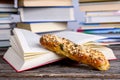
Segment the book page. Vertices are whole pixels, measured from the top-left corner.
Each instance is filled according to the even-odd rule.
[[[39,43],[40,36],[27,30],[21,29],[14,28],[16,29],[13,30],[15,35],[16,41],[18,41],[19,44],[17,45],[20,45],[23,51],[23,53],[27,53],[23,55],[29,55],[30,54],[31,56],[32,53],[37,54],[46,53],[51,52],[47,50],[40,46],[40,41]]]
[[[112,49],[109,48],[104,46],[98,45],[98,43],[92,44],[88,45],[90,44],[86,44],[89,42],[93,42],[100,39],[107,38],[102,36],[97,35],[93,35],[89,34],[81,33],[70,31],[65,31],[56,33],[55,34],[61,37],[67,38],[68,39],[72,41],[77,44],[87,45],[85,46],[90,47],[91,47],[91,48],[99,51],[103,53],[103,55],[107,58],[105,59],[112,60],[117,59],[112,50]]]
[[[111,48],[104,46],[98,44],[93,42],[90,42],[86,43],[83,45],[92,49],[97,50],[103,53],[103,54],[106,58],[106,59],[110,60],[114,60],[118,58],[114,55],[114,54],[113,50]]]
[[[15,36],[10,36],[10,45],[12,45],[12,50],[13,48],[15,52],[23,59],[24,59],[24,55],[20,53],[23,53],[23,50],[22,49],[18,44],[15,38]]]
[[[11,47],[10,47],[5,54],[3,58],[18,72],[30,69],[41,66],[54,62],[55,62],[62,59],[64,57],[58,56],[58,55],[51,52],[52,53],[47,53],[41,56],[40,55],[37,57],[27,60],[20,59],[22,58],[18,55],[17,54],[15,50]]]
[[[68,39],[72,41],[77,44],[83,44],[90,41],[93,41],[105,38],[107,37],[100,36],[96,35],[98,36],[95,35],[82,33],[78,32],[80,33],[77,32],[69,31],[62,31],[64,32],[54,33],[60,37],[63,37]]]
[[[24,60],[19,57],[16,53],[12,47],[10,47],[5,54],[3,58],[11,65],[12,65],[12,67],[16,70],[20,70],[24,63]]]
[[[54,33],[57,35],[61,37],[67,38],[68,39],[72,41],[77,44],[79,44],[86,45],[86,46],[99,51],[103,53],[103,54],[106,58],[106,59],[110,60],[114,60],[117,59],[112,50],[113,49],[111,49],[107,47],[96,44],[90,44],[89,46],[88,42],[93,42],[100,39],[107,38],[102,36],[97,35],[93,35],[89,34],[81,33],[70,31],[62,31],[64,32]]]

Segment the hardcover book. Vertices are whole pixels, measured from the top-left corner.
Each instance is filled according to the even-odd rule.
[[[67,22],[45,22],[41,23],[17,23],[17,28],[26,29],[31,31],[35,33],[47,32],[56,31],[67,30]]]
[[[24,7],[22,6],[27,7],[36,7],[37,6],[41,7],[42,5],[42,7],[45,6],[49,6],[47,7],[52,6],[73,6],[72,1],[73,0],[19,0],[18,2],[19,6],[20,6]]]
[[[52,22],[56,21],[54,22],[61,21],[59,22],[68,21],[74,21],[75,20],[74,15],[74,8],[72,7],[65,7],[67,8],[63,7],[59,8],[61,7],[54,7],[50,8],[52,7],[46,7],[42,8],[36,7],[38,8],[19,8],[20,15],[22,23],[23,22],[43,22],[47,21],[50,22],[48,21]]]
[[[20,29],[14,29],[14,36],[11,36],[10,41],[11,46],[7,51],[4,56],[4,59],[18,72],[19,72],[33,68],[44,65],[50,63],[57,61],[63,58],[64,57],[59,56],[56,54],[41,47],[39,42],[40,36],[29,31]]]

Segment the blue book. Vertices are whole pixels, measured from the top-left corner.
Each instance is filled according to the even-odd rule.
[[[111,34],[107,33],[109,34],[105,33],[107,34],[94,34],[97,35],[104,36],[110,38],[120,38],[120,33],[115,33]]]
[[[111,28],[107,29],[95,29],[85,30],[81,30],[81,32],[92,34],[99,34],[112,33],[120,33],[120,28]]]

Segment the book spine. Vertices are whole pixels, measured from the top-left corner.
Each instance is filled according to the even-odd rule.
[[[90,34],[100,34],[113,33],[120,33],[120,28],[116,28],[112,29],[100,29],[102,30],[98,29],[90,30],[86,30],[78,29],[77,32],[82,32]]]

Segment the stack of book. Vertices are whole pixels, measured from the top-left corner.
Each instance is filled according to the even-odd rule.
[[[103,40],[106,42],[112,44],[116,44],[116,40],[118,45],[118,42],[120,45],[120,6],[119,8],[120,4],[120,1],[118,0],[113,0],[115,1],[111,0],[81,0],[79,1],[80,5],[80,11],[86,12],[85,13],[85,22],[81,24],[77,31],[79,32],[83,32],[87,33],[92,34],[102,35],[108,37],[108,39],[107,40]],[[109,39],[111,40],[108,40]]]
[[[18,0],[18,10],[20,14],[21,22],[19,23],[17,23],[17,28],[20,28],[29,30],[35,33],[41,33],[45,32],[58,31],[65,30],[67,29],[67,25],[68,21],[75,21],[74,14],[74,9],[73,5],[72,0]]]
[[[9,42],[9,38],[11,34],[11,28],[12,30],[11,25],[11,24],[17,21],[18,20],[15,20],[16,15],[17,11],[18,10],[14,8],[14,0],[0,0],[0,48],[4,48],[10,46]]]

